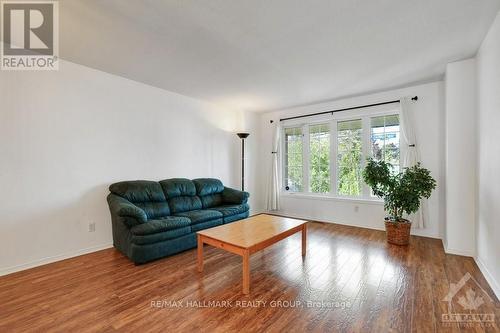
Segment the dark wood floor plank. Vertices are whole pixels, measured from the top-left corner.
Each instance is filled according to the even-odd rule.
[[[165,331],[236,332],[497,332],[500,315],[500,305],[474,261],[470,258],[445,254],[440,240],[413,236],[409,247],[401,247],[385,243],[385,232],[332,224],[310,223],[306,258],[301,256],[301,239],[298,233],[252,256],[250,261],[252,286],[250,296],[241,293],[241,258],[221,250],[205,246],[205,271],[199,274],[196,269],[196,251],[192,250],[144,265],[136,266],[114,249],[105,250],[1,277],[0,282],[0,332],[156,332]],[[458,282],[468,272],[478,283],[466,285],[475,293],[485,292],[485,303],[481,309],[495,315],[497,322],[491,327],[476,326],[468,328],[442,325],[441,315],[448,310],[447,303],[442,301],[452,283]],[[151,301],[179,301],[182,307],[151,307]],[[231,307],[206,307],[207,302],[226,301]],[[461,312],[460,306],[454,304],[453,311]]]

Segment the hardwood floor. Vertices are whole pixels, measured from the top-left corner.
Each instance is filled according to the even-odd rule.
[[[252,256],[250,261],[252,289],[250,295],[243,295],[241,289],[241,257],[206,245],[204,273],[197,273],[196,249],[137,267],[113,248],[0,277],[0,332],[96,332],[161,332],[212,332],[279,332],[390,332],[499,332],[500,305],[472,258],[444,254],[440,240],[413,236],[409,247],[400,247],[386,243],[384,232],[332,224],[310,223],[308,229],[307,256],[302,259],[300,234],[296,234]],[[450,283],[458,283],[468,272],[470,276],[451,304],[451,313],[478,313],[494,315],[494,322],[473,323],[468,326],[442,322],[442,315],[448,313],[448,303],[443,301],[449,290]],[[481,304],[477,311],[464,310],[460,304],[460,295],[463,304]]]

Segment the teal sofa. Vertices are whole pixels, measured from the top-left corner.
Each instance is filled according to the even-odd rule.
[[[109,186],[110,193],[107,198],[111,214],[114,246],[136,264],[140,264],[196,247],[196,232],[201,230],[236,221],[249,216],[249,207],[248,203],[249,193],[225,187],[220,180],[211,178],[193,179],[176,178],[163,180],[158,182],[142,180],[117,182]]]

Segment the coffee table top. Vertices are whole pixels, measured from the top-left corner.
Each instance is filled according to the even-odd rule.
[[[217,240],[243,248],[249,248],[266,241],[293,229],[300,228],[309,221],[264,214],[260,214],[235,222],[199,231],[198,234]]]

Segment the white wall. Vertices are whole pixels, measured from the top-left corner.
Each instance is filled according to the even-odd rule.
[[[444,148],[444,91],[443,82],[437,82],[407,88],[358,97],[267,113],[262,115],[260,125],[261,129],[261,154],[259,168],[259,174],[267,175],[270,168],[270,146],[272,131],[269,121],[272,119],[276,121],[284,117],[324,111],[397,99],[401,97],[418,95],[419,99],[413,106],[414,110],[417,136],[422,158],[423,166],[430,169],[433,177],[437,180],[438,186],[429,201],[429,218],[426,229],[412,228],[412,234],[440,238],[443,232],[443,226],[445,218],[445,205]],[[379,229],[384,229],[384,216],[383,204],[363,201],[351,201],[339,199],[315,199],[301,197],[297,195],[289,195],[281,197],[282,207],[281,214],[329,222]],[[261,201],[259,205],[265,208],[265,196],[267,185],[267,178],[263,176],[260,185]]]
[[[474,256],[475,251],[474,236],[476,173],[476,120],[477,116],[476,91],[476,59],[469,59],[448,64],[446,71],[445,89],[446,95],[446,235],[443,240],[447,252],[461,255]]]
[[[217,177],[230,186],[240,187],[240,142],[234,133],[239,130],[248,130],[252,133],[247,142],[249,167],[254,163],[257,135],[251,126],[255,116],[229,110],[225,111],[197,100],[71,63],[62,61],[59,71],[43,72],[0,72],[0,245],[0,274],[110,246],[112,242],[110,219],[106,199],[108,185],[116,181],[136,179],[158,180],[173,177]],[[255,186],[251,178],[256,172],[250,168],[248,190],[254,195]],[[96,222],[96,232],[88,233],[88,222]],[[251,205],[255,212],[255,200],[256,196],[252,195]]]
[[[476,232],[476,241],[477,261],[482,271],[499,298],[500,296],[500,155],[498,126],[500,122],[500,12],[480,49],[477,56],[478,68],[478,104],[479,108],[478,135],[478,202]]]

